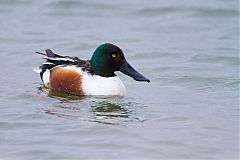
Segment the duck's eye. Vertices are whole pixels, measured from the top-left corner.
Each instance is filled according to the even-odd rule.
[[[112,56],[114,59],[117,55],[116,54],[112,54]]]

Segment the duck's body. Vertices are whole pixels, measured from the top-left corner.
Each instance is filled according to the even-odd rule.
[[[120,79],[120,78],[116,76],[112,77],[103,77],[87,72],[85,68],[84,67],[70,66],[58,66],[48,71],[46,71],[43,75],[43,79],[44,85],[50,88],[55,91],[61,91],[75,95],[83,96],[84,95],[114,95],[125,96],[126,94],[126,90],[124,85]]]
[[[117,47],[111,44],[104,44],[97,48],[93,55],[91,60],[82,60],[76,57],[63,56],[53,53],[50,49],[46,50],[46,54],[38,52],[37,53],[45,55],[46,62],[41,66],[39,68],[39,72],[44,85],[52,90],[56,91],[65,92],[70,94],[82,96],[87,95],[113,95],[126,96],[126,90],[124,85],[117,75],[113,72],[119,70],[128,75],[139,81],[150,81],[144,77],[133,69],[126,61],[123,55],[121,50]],[[103,48],[107,46],[111,48]],[[108,58],[108,53],[109,51],[110,55]],[[105,49],[105,53],[102,53],[104,50]]]

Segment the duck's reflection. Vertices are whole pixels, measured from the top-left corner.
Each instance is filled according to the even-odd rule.
[[[71,95],[67,93],[63,92],[58,92],[50,90],[48,92],[48,96],[50,97],[61,98],[61,103],[62,101],[64,102],[66,102],[64,101],[69,102],[77,100],[81,100],[85,98],[83,96],[79,96]]]
[[[95,114],[96,116],[100,116],[111,117],[109,118],[114,117],[129,118],[129,117],[131,113],[123,104],[119,104],[113,103],[107,101],[103,101],[98,103],[97,103],[91,106],[91,112]]]
[[[50,91],[45,88],[40,87],[38,92],[45,92],[48,97],[53,98],[54,102],[47,107],[43,107],[44,112],[48,115],[55,116],[60,118],[64,118],[76,121],[82,121],[102,123],[109,124],[120,124],[124,122],[135,121],[143,121],[136,117],[136,111],[132,111],[133,108],[138,108],[139,104],[131,102],[126,102],[126,100],[122,98],[118,97],[99,97],[90,96],[82,97],[70,95],[65,93],[57,92]]]
[[[100,123],[109,124],[115,125],[120,124],[134,120],[132,111],[131,111],[129,106],[125,103],[119,103],[107,101],[102,101],[97,103],[96,103],[91,106],[91,111],[93,114],[93,115],[90,120],[91,121]]]

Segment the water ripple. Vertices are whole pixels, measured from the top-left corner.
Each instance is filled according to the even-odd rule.
[[[205,8],[193,7],[189,8],[185,7],[178,7],[170,6],[166,7],[162,7],[148,8],[140,9],[135,13],[141,16],[159,16],[168,14],[178,14],[189,13],[193,15],[194,16],[199,16],[204,17],[208,16],[213,17],[227,17],[238,16],[238,10],[227,9],[217,8],[216,9],[212,8]]]

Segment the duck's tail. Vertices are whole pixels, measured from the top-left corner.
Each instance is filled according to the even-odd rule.
[[[86,60],[82,60],[77,57],[63,56],[60,55],[53,52],[49,49],[46,49],[45,52],[47,53],[37,52],[36,52],[37,54],[44,55],[43,59],[47,60],[42,64],[42,65],[35,69],[33,70],[38,73],[39,73],[42,80],[43,82],[43,74],[46,72],[44,71],[48,71],[55,67],[60,66],[74,65],[76,66],[83,67],[85,66],[87,61]]]

